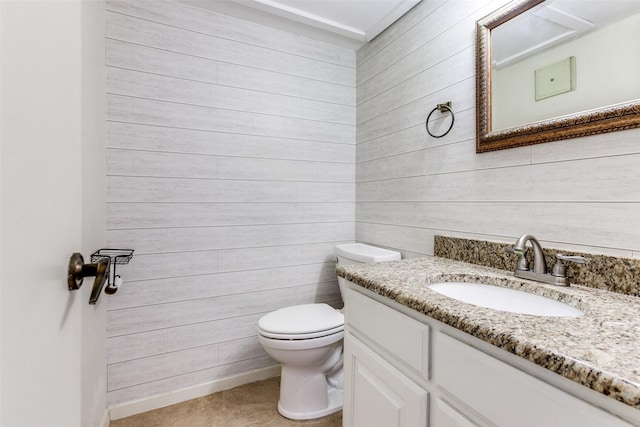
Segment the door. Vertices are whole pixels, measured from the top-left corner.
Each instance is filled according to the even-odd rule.
[[[433,427],[478,427],[478,425],[473,422],[452,406],[447,402],[441,398],[437,398],[431,412]]]
[[[350,333],[345,333],[345,398],[343,412],[344,426],[355,427],[414,427],[427,426],[428,393],[375,353]]]
[[[91,280],[86,281],[79,291],[70,292],[66,284],[67,264],[72,252],[83,252],[86,260],[92,251],[104,244],[104,145],[104,2],[77,1],[0,1],[0,8],[0,294],[0,425],[7,426],[95,427],[106,423],[106,300],[95,306],[88,305]]]

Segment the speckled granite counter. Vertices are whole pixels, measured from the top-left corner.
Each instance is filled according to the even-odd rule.
[[[337,266],[337,274],[363,287],[514,354],[633,407],[640,410],[640,298],[579,286],[563,288],[515,278],[509,272],[446,259],[433,257],[412,259],[378,264]],[[535,316],[504,312],[463,303],[432,291],[426,284],[451,281],[478,282],[523,290],[562,301],[583,311],[584,316],[569,318]]]

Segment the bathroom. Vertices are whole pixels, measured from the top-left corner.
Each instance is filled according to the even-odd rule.
[[[434,235],[509,242],[529,232],[548,247],[638,259],[640,251],[639,128],[478,154],[476,150],[475,22],[508,1],[424,0],[358,52],[179,3],[118,1],[98,2],[0,3],[2,68],[1,207],[0,380],[0,425],[105,426],[109,420],[213,392],[221,380],[234,377],[247,382],[276,375],[277,368],[255,339],[255,321],[277,307],[309,302],[339,303],[333,260],[334,244],[357,241],[401,251],[403,258],[434,255]],[[87,305],[89,285],[71,294],[63,283],[69,254],[113,245],[135,248],[134,259],[120,271],[125,284],[114,296],[103,296],[96,306]],[[425,117],[437,104],[451,100],[456,122],[447,136],[432,139],[425,133]],[[225,33],[211,36],[211,27]]]

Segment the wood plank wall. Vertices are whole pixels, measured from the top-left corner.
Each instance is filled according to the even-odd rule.
[[[526,233],[532,233],[544,244],[554,247],[624,256],[640,257],[640,129],[481,154],[475,154],[475,22],[507,2],[502,0],[425,0],[379,37],[359,50],[357,62],[357,179],[356,240],[401,250],[404,256],[432,255],[434,234],[509,242]],[[436,104],[452,101],[456,119],[451,133],[439,139],[429,137],[425,130],[424,120]],[[450,121],[436,113],[431,127],[436,134],[446,130]]]
[[[477,155],[475,151],[475,21],[504,4],[506,0],[425,0],[356,54],[350,51],[177,3],[124,1],[107,1],[108,185],[108,243],[137,249],[132,265],[121,270],[126,286],[109,300],[109,403],[115,405],[273,364],[255,341],[255,322],[264,312],[294,303],[339,300],[330,256],[334,243],[354,240],[401,250],[405,257],[432,255],[434,234],[509,242],[525,232],[554,247],[640,258],[640,130],[633,130]],[[427,136],[423,121],[437,103],[452,101],[457,120],[451,132],[440,140]],[[445,129],[449,123],[446,116],[433,122],[433,131]]]
[[[107,69],[107,103],[108,245],[136,249],[132,262],[119,270],[125,283],[119,292],[108,299],[108,386],[110,407],[276,364],[264,352],[255,335],[256,321],[265,313],[284,306],[314,302],[340,303],[332,256],[335,243],[354,241],[355,193],[355,52],[172,1],[107,1],[106,55]]]

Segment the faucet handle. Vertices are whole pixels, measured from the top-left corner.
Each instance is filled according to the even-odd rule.
[[[588,260],[584,257],[580,256],[567,256],[559,253],[557,254],[556,255],[556,259],[562,261],[567,261],[576,263],[581,264],[586,264]]]
[[[552,269],[551,275],[558,277],[566,277],[566,267],[563,261],[567,261],[576,263],[581,264],[587,264],[587,258],[580,256],[567,256],[559,253],[555,255],[557,260]]]
[[[519,256],[517,264],[516,270],[521,270],[528,271],[529,269],[529,263],[525,256],[526,254],[526,247],[524,251],[515,249],[514,247],[508,246],[503,248],[505,252],[515,254]]]

